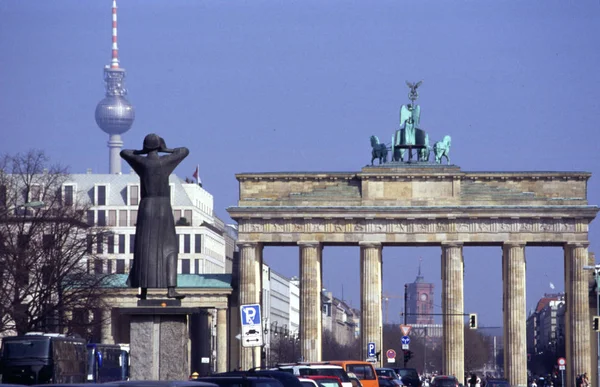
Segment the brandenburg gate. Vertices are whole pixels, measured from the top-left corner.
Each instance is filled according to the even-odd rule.
[[[590,344],[591,328],[588,300],[588,274],[582,268],[588,264],[588,228],[599,209],[587,203],[587,184],[590,174],[583,172],[463,172],[459,167],[432,163],[393,163],[365,167],[359,172],[238,173],[240,202],[227,210],[239,226],[240,266],[240,304],[260,303],[262,250],[264,246],[298,245],[300,260],[300,341],[302,358],[306,361],[321,361],[322,340],[320,292],[322,288],[322,252],[324,246],[360,246],[361,287],[361,344],[364,352],[369,341],[382,349],[382,249],[388,246],[439,246],[441,251],[443,334],[443,373],[463,378],[464,370],[463,246],[501,247],[497,254],[502,261],[505,376],[513,386],[527,386],[525,246],[557,246],[564,250],[566,313],[567,386],[575,385],[575,375],[593,370]],[[244,370],[257,365],[261,355],[249,348],[242,348],[241,365]]]

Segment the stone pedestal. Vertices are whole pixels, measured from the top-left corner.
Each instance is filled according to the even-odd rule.
[[[188,360],[188,316],[194,312],[194,308],[188,308],[165,306],[141,306],[137,308],[123,308],[120,313],[130,315],[130,344],[131,380],[187,380],[190,374]],[[170,300],[152,300],[163,304]]]

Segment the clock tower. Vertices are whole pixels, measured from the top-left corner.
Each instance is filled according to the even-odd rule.
[[[426,283],[421,273],[421,258],[419,264],[418,274],[414,282],[407,284],[407,306],[406,310],[407,316],[406,320],[408,324],[434,324],[433,308],[434,286],[432,283]]]

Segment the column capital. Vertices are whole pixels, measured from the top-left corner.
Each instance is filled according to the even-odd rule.
[[[566,247],[573,248],[582,247],[580,248],[585,248],[589,247],[589,241],[568,241],[570,242],[566,242],[564,246]]]
[[[441,246],[444,247],[463,247],[464,243],[461,241],[443,241],[445,242],[441,242]]]
[[[526,246],[526,242],[522,241],[505,241],[503,244],[504,247],[524,247]]]
[[[322,244],[318,241],[298,241],[297,244],[298,246],[303,247],[320,247],[318,246]]]
[[[372,247],[377,248],[381,247],[382,243],[378,241],[360,241],[359,244],[360,247]]]
[[[259,242],[245,241],[239,241],[235,244],[239,247],[257,247],[259,246]]]

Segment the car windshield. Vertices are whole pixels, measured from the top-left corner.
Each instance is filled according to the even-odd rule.
[[[401,377],[418,378],[418,375],[416,371],[412,369],[399,369],[398,372]]]
[[[376,371],[378,375],[379,375],[391,377],[396,377],[396,375],[395,371],[388,369],[379,369],[377,370]]]

